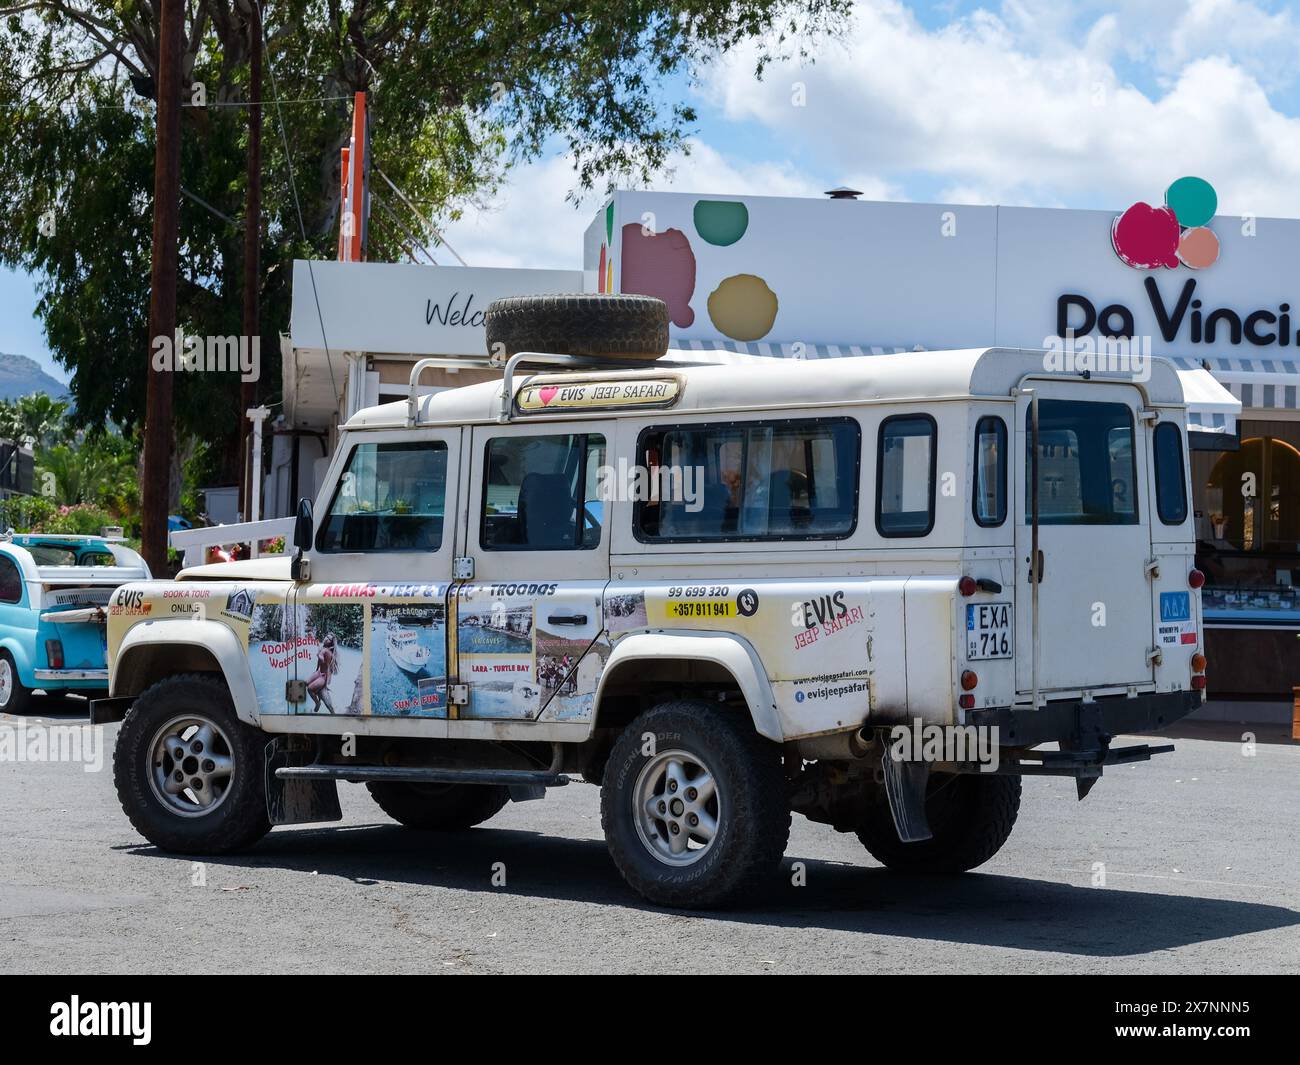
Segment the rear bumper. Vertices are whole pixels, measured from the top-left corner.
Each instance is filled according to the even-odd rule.
[[[108,687],[109,672],[107,668],[102,669],[34,669],[34,678],[38,687],[46,684],[62,686],[72,684]]]
[[[1057,741],[1085,750],[1103,747],[1116,735],[1151,732],[1164,728],[1202,706],[1203,694],[1197,691],[1140,694],[1131,698],[1123,696],[1106,697],[1091,701],[1069,700],[1049,703],[1037,710],[1026,708],[990,708],[969,711],[967,724],[998,728],[998,745],[1005,747],[1032,747],[1044,743]]]

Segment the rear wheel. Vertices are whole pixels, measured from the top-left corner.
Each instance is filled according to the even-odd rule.
[[[264,761],[265,735],[238,719],[224,682],[201,673],[169,677],[153,685],[137,699],[119,731],[114,757],[114,782],[124,811],[138,832],[161,849],[191,854],[221,854],[243,849],[263,837],[270,829],[265,796]]]
[[[24,714],[30,711],[33,697],[32,689],[27,688],[20,680],[16,664],[12,656],[8,651],[0,650],[0,713]]]
[[[509,800],[509,789],[502,785],[429,784],[400,782],[371,782],[366,785],[373,799],[389,817],[409,828],[434,831],[454,831],[468,829],[488,820],[501,810]]]
[[[926,841],[904,843],[898,837],[886,800],[871,804],[857,835],[870,854],[887,867],[899,871],[922,873],[960,873],[976,867],[990,859],[1008,839],[1015,824],[1021,796],[1021,777],[972,774],[932,774],[927,790],[926,811],[933,837]]]
[[[629,886],[653,903],[681,907],[715,907],[731,902],[772,874],[779,864],[788,839],[790,821],[779,746],[757,735],[748,717],[727,712],[705,702],[675,701],[659,705],[631,722],[615,743],[604,772],[601,797],[602,821],[610,855]]]

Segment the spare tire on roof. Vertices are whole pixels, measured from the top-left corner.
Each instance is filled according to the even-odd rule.
[[[657,359],[667,351],[669,340],[669,319],[667,306],[661,299],[639,295],[607,294],[555,294],[496,299],[488,307],[485,317],[486,339],[490,357],[506,358],[521,351],[528,351],[634,359]]]

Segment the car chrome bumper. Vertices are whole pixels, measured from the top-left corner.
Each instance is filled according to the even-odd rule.
[[[41,683],[86,682],[102,682],[107,686],[109,675],[108,668],[102,669],[34,669],[34,677],[38,687]]]

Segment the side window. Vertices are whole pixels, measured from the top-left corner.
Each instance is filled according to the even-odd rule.
[[[1000,417],[986,416],[979,419],[975,428],[973,513],[977,524],[983,527],[995,527],[1003,524],[1007,511],[1007,430],[1005,422]]]
[[[1185,486],[1186,482],[1182,435],[1177,425],[1167,422],[1157,424],[1154,434],[1154,466],[1156,485],[1157,510],[1161,522],[1168,525],[1178,525],[1186,520],[1188,510]]]
[[[438,551],[443,535],[448,453],[447,445],[439,441],[356,444],[350,456],[316,540],[317,551],[331,552]]]
[[[852,418],[731,423],[648,428],[639,437],[637,467],[646,474],[646,491],[636,493],[634,533],[641,542],[715,542],[844,538],[852,533],[856,523],[860,428]]]
[[[927,535],[933,529],[935,509],[936,422],[928,415],[902,415],[888,418],[881,424],[877,457],[877,528],[881,535],[888,537],[915,537]]]
[[[1137,505],[1137,471],[1135,462],[1133,416],[1130,407],[1121,403],[1043,399],[1039,403],[1039,517],[1042,524],[1135,524],[1139,521]],[[1026,411],[1025,523],[1032,522],[1032,411]]]
[[[601,434],[502,437],[488,440],[485,450],[485,477],[479,539],[484,550],[556,550],[593,549],[599,545],[604,516],[598,488],[599,472],[604,463],[605,439]]]
[[[20,573],[15,563],[6,556],[0,556],[0,602],[7,603],[17,603],[21,601],[23,590]]]

